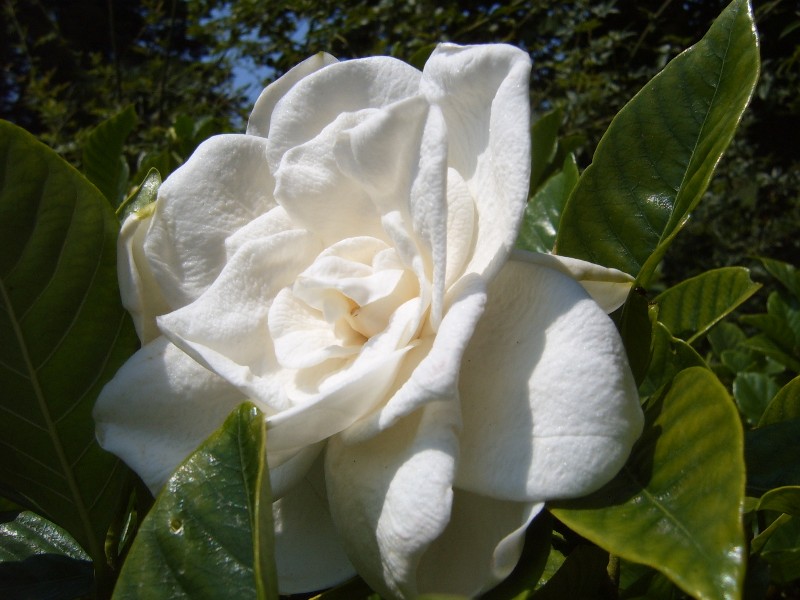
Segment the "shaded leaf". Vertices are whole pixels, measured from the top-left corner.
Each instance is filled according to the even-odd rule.
[[[753,92],[759,69],[758,45],[750,5],[744,0],[734,0],[714,23],[702,40],[673,60],[640,91],[616,116],[597,147],[592,163],[583,174],[564,211],[556,244],[556,253],[587,260],[637,275],[637,284],[645,286],[668,246],[704,193],[718,160],[728,145]]]
[[[664,386],[668,384],[677,373],[689,367],[706,367],[705,362],[689,344],[673,336],[662,323],[656,322],[652,332],[652,351],[647,374],[639,389],[640,395],[644,397],[654,394]]]
[[[539,589],[531,596],[532,600],[562,600],[566,598],[611,599],[615,597],[613,586],[606,569],[609,560],[608,553],[594,546],[584,544],[577,547],[567,556],[559,570]]]
[[[778,391],[780,386],[772,377],[767,374],[758,372],[741,372],[736,375],[733,384],[733,393],[737,404],[749,424],[757,424],[761,418],[767,406]]]
[[[776,395],[767,407],[762,416],[759,425],[761,426],[788,420],[796,419],[800,419],[800,375],[785,385]]]
[[[783,584],[800,578],[800,520],[796,517],[791,517],[769,537],[761,551],[760,558],[770,565],[770,575],[773,580]]]
[[[703,335],[712,327],[754,294],[761,286],[751,281],[748,270],[741,267],[728,267],[709,271],[680,283],[658,295],[654,301],[659,305],[658,318],[675,336],[686,340],[690,344]]]
[[[771,490],[762,496],[757,505],[755,510],[766,510],[779,512],[795,516],[800,516],[800,486],[786,486]]]
[[[631,561],[652,566],[662,572],[686,592],[698,598],[726,598],[739,596],[744,574],[744,540],[740,512],[744,497],[745,472],[742,456],[742,431],[737,412],[725,389],[709,370],[701,368],[690,368],[678,374],[664,396],[646,411],[647,424],[626,465],[616,478],[598,491],[583,498],[554,504],[550,508],[556,517],[575,531],[614,554]]]
[[[780,281],[795,298],[800,299],[800,273],[795,267],[788,263],[772,259],[764,258],[759,259],[769,273],[774,277]]]
[[[558,144],[558,131],[563,116],[561,109],[555,109],[543,115],[531,127],[531,164],[530,187],[531,193],[535,192],[541,184],[545,173],[556,155]]]
[[[0,261],[0,373],[0,453],[0,486],[11,490],[14,498],[67,530],[93,558],[99,568],[105,564],[104,541],[129,472],[118,459],[102,450],[96,443],[91,411],[99,391],[138,345],[131,321],[120,304],[116,273],[116,238],[119,226],[108,203],[89,182],[53,152],[23,130],[6,122],[0,122],[0,239],[4,240]]]
[[[745,438],[745,459],[747,467],[747,483],[748,495],[760,496],[775,488],[800,485],[800,435],[800,420],[795,419],[770,424],[747,432]]]
[[[534,252],[548,252],[552,249],[555,239],[561,214],[569,196],[578,179],[578,169],[574,157],[570,155],[564,163],[563,170],[552,176],[535,194],[527,204],[523,221],[516,243],[517,247]]]
[[[129,176],[129,169],[123,155],[123,145],[125,140],[132,131],[138,120],[132,104],[116,115],[106,120],[89,133],[84,143],[82,160],[84,174],[101,192],[113,207],[117,206],[124,196]]]
[[[34,598],[38,600],[69,600],[90,595],[93,583],[93,568],[89,557],[68,533],[45,519],[31,512],[22,512],[7,516],[8,520],[0,523],[0,598]]]
[[[265,447],[265,425],[263,415],[252,405],[245,403],[231,413],[221,428],[209,437],[176,471],[159,494],[153,507],[144,520],[125,563],[115,590],[114,598],[238,598],[278,598],[272,543],[272,512]]]

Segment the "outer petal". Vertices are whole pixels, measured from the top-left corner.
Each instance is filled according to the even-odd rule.
[[[475,200],[478,216],[477,238],[474,255],[466,270],[485,275],[489,281],[499,269],[514,243],[527,199],[530,173],[529,90],[530,59],[527,54],[511,46],[499,45],[461,47],[451,44],[440,44],[426,63],[420,88],[429,101],[442,107],[448,134],[448,164],[461,175]]]
[[[190,159],[164,182],[159,190],[155,214],[144,244],[144,250],[156,279],[168,304],[176,309],[195,300],[218,276],[226,262],[225,241],[231,234],[275,206],[272,194],[274,182],[265,162],[266,140],[255,136],[237,135],[219,135],[211,138],[199,146]]]
[[[520,501],[535,501],[584,495],[603,485],[622,467],[643,426],[643,416],[622,343],[610,319],[575,281],[555,270],[510,260],[490,287],[487,307],[463,359],[460,386],[464,424],[458,486],[484,495]]]
[[[634,281],[633,277],[617,269],[604,267],[593,263],[573,258],[540,253],[533,253],[520,250],[514,250],[512,259],[556,270],[574,279],[581,284],[590,296],[609,314],[621,306],[625,301]]]
[[[506,578],[516,566],[522,551],[527,526],[543,507],[543,503],[523,503],[489,498],[455,489],[451,518],[443,534],[435,540],[423,556],[418,569],[418,587],[421,593],[447,593],[476,597]]]
[[[276,105],[272,113],[269,135],[270,142],[268,156],[272,171],[276,171],[282,157],[289,149],[301,145],[317,136],[323,129],[341,115],[371,108],[381,108],[416,94],[418,90],[420,74],[416,69],[396,59],[385,57],[373,57],[332,64],[305,77],[295,84]]]
[[[143,244],[156,207],[152,204],[139,212],[131,214],[123,223],[118,240],[117,267],[120,292],[124,306],[131,315],[140,341],[145,344],[161,335],[156,323],[156,317],[173,309],[166,301],[156,281],[143,250]]]
[[[345,553],[329,512],[325,488],[323,461],[319,459],[300,484],[288,494],[273,504],[273,512],[275,524],[275,554],[280,594],[293,594],[313,591],[331,587],[355,575],[355,571]]]
[[[417,596],[416,573],[420,559],[432,542],[442,533],[449,519],[452,496],[451,486],[457,451],[457,408],[454,400],[427,405],[386,431],[364,443],[347,445],[336,436],[329,441],[326,456],[326,477],[332,516],[348,555],[361,576],[377,591],[386,597],[411,598]]]
[[[319,52],[300,63],[291,69],[284,75],[265,88],[260,95],[255,104],[247,125],[246,134],[268,138],[271,117],[272,113],[276,104],[296,83],[305,77],[331,64],[338,62],[336,58],[324,52]]]
[[[229,412],[246,399],[234,387],[201,366],[161,336],[145,346],[128,360],[101,392],[93,412],[96,423],[98,441],[102,447],[120,457],[138,474],[155,494],[179,464],[209,435],[222,424]]]

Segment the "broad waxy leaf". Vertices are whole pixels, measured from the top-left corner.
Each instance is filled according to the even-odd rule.
[[[638,93],[616,116],[597,147],[592,163],[583,174],[563,212],[555,252],[619,269],[637,277],[637,284],[645,286],[668,246],[704,193],[718,160],[728,145],[754,90],[759,68],[758,46],[751,8],[746,0],[734,0],[717,19],[701,41],[675,58]]]
[[[641,396],[649,396],[656,393],[661,387],[669,383],[673,376],[685,369],[691,367],[705,367],[705,363],[696,351],[689,344],[673,336],[662,323],[656,322],[652,332],[651,344],[652,350],[649,366],[645,379],[640,385],[639,391]]]
[[[767,406],[779,390],[779,385],[772,377],[765,373],[755,372],[741,372],[736,375],[733,384],[733,392],[734,398],[740,410],[745,417],[748,423],[753,425],[759,422]]]
[[[52,151],[23,130],[7,122],[0,122],[0,238],[3,244],[0,256],[0,389],[0,489],[68,531],[92,557],[99,567],[105,564],[104,542],[129,473],[121,461],[97,446],[91,411],[100,389],[138,345],[132,323],[120,304],[116,273],[116,238],[119,226],[108,203],[90,183]]]
[[[771,490],[762,496],[757,505],[755,510],[767,510],[780,512],[794,516],[800,516],[800,486],[786,486]]]
[[[800,375],[785,385],[775,396],[769,404],[764,412],[758,426],[762,426],[783,421],[795,419],[800,419]]]
[[[561,109],[555,109],[545,114],[534,123],[531,129],[531,171],[530,180],[531,192],[537,191],[543,180],[544,175],[550,165],[551,161],[555,158],[558,147],[558,131],[563,116]]]
[[[0,522],[0,598],[34,598],[38,600],[72,600],[89,595],[92,591],[93,569],[90,559],[70,535],[62,529],[36,514],[27,511],[12,515],[8,521]]]
[[[117,206],[124,196],[129,176],[129,169],[122,153],[124,142],[135,126],[137,121],[136,114],[132,105],[121,112],[108,119],[99,125],[88,135],[83,148],[83,169],[86,176],[103,194],[113,207]]]
[[[550,511],[572,529],[615,555],[656,568],[693,597],[708,599],[738,597],[744,574],[744,538],[741,517],[745,479],[742,431],[737,412],[724,387],[708,369],[692,367],[679,373],[664,396],[650,405],[646,413],[647,425],[627,464],[613,481],[588,497],[553,504]]]
[[[211,435],[176,471],[159,494],[154,505],[143,522],[123,568],[113,598],[161,598],[171,600],[181,598],[238,598],[278,599],[277,580],[274,567],[272,508],[265,448],[265,425],[263,415],[251,404],[245,403],[231,413],[221,428]]]
[[[570,154],[564,163],[563,169],[546,181],[542,187],[537,191],[527,204],[522,225],[515,245],[522,249],[534,252],[550,252],[554,244],[561,213],[572,190],[576,185],[579,175],[574,156]]]
[[[748,270],[741,267],[729,267],[709,271],[680,283],[658,295],[654,300],[658,305],[658,319],[676,336],[686,340],[690,344],[703,335],[712,327],[755,293],[761,286],[751,281]]]
[[[791,293],[794,297],[800,300],[800,272],[793,266],[787,263],[781,261],[765,258],[760,258],[761,262],[770,274],[781,282]]]

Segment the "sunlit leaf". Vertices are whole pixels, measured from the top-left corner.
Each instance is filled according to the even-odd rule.
[[[718,160],[728,145],[753,92],[759,69],[758,47],[751,8],[746,0],[734,0],[717,19],[701,41],[674,59],[631,100],[614,119],[598,146],[591,164],[583,174],[563,214],[556,244],[556,252],[616,268],[636,276],[639,284],[645,287],[666,249],[704,193]]]
[[[130,319],[120,304],[116,273],[116,238],[119,226],[108,203],[89,182],[53,152],[23,130],[6,122],[0,122],[0,238],[4,247],[0,257],[0,363],[0,487],[12,493],[12,497],[66,529],[101,567],[105,564],[104,541],[129,473],[123,463],[97,446],[91,413],[97,394],[138,344]]]
[[[272,513],[265,447],[265,427],[263,415],[251,404],[243,404],[230,415],[221,428],[214,433],[176,471],[159,494],[153,507],[144,520],[123,568],[114,593],[114,599],[133,598],[173,599],[184,598],[238,598],[278,599],[277,584],[272,545]]]
[[[751,281],[748,270],[741,267],[729,267],[709,271],[680,283],[658,295],[654,300],[659,306],[658,319],[676,336],[685,340],[690,344],[703,335],[712,327],[755,293],[761,286]]]
[[[68,533],[45,519],[31,512],[21,512],[4,522],[0,522],[0,597],[9,599],[66,600],[90,596],[93,583],[93,568],[89,557]]]
[[[614,480],[596,492],[584,498],[555,504],[550,508],[556,517],[572,529],[610,552],[627,560],[652,566],[662,572],[691,596],[704,599],[739,597],[744,573],[744,538],[740,512],[744,497],[745,474],[742,453],[742,431],[737,412],[725,389],[709,370],[701,368],[690,368],[678,374],[663,398],[651,404],[646,414],[647,425],[627,464]]]
[[[97,186],[113,207],[117,206],[125,195],[129,174],[128,166],[123,155],[123,145],[126,139],[136,125],[137,117],[133,106],[128,106],[126,109],[98,125],[88,136],[83,146],[83,171],[87,178]]]

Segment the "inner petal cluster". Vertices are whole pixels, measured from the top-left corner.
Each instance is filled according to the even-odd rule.
[[[282,289],[277,295],[269,311],[269,328],[279,365],[288,369],[302,369],[317,367],[330,360],[336,359],[336,370],[342,369],[341,361],[353,362],[368,344],[376,344],[380,338],[391,336],[393,341],[386,340],[394,350],[407,346],[418,334],[424,307],[420,306],[420,283],[415,274],[404,265],[395,248],[374,237],[355,237],[340,241],[319,254],[310,266],[299,274],[292,286]]]

